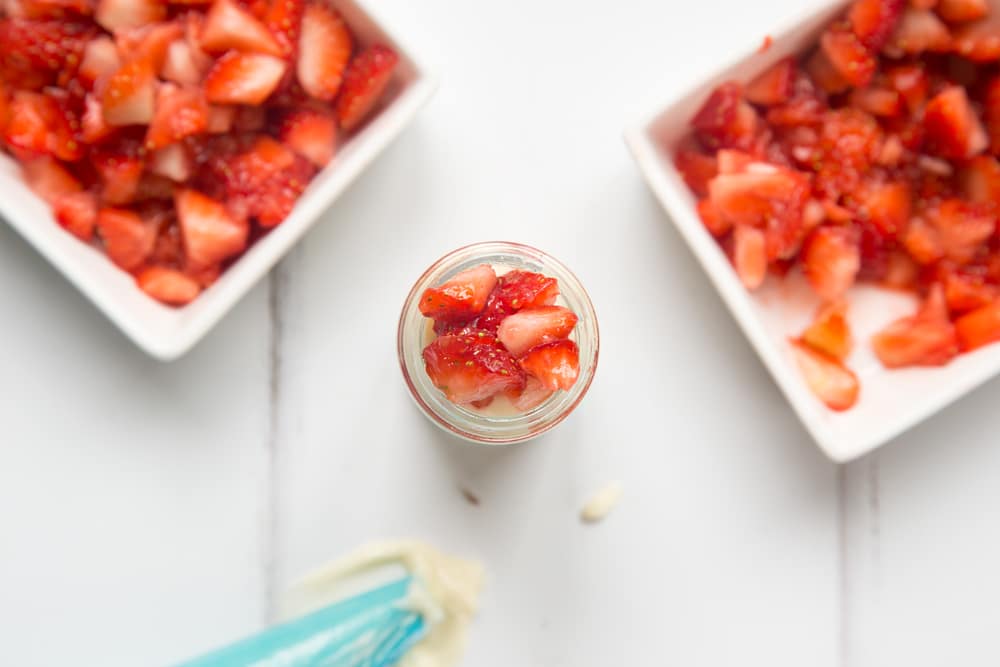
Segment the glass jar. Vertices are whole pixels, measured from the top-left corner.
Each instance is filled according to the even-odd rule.
[[[409,293],[400,316],[397,339],[398,355],[404,379],[416,403],[430,420],[445,430],[474,443],[497,445],[522,442],[536,437],[560,424],[579,404],[592,382],[598,361],[599,345],[598,323],[590,298],[579,281],[569,269],[553,257],[530,246],[507,242],[483,242],[460,248],[439,259],[419,278]],[[580,366],[578,378],[569,391],[557,391],[539,405],[528,411],[509,415],[483,413],[451,402],[432,383],[425,369],[422,351],[431,338],[429,320],[422,315],[418,306],[419,298],[427,288],[439,285],[459,272],[484,263],[492,265],[499,274],[516,269],[538,273],[558,279],[560,295],[556,303],[574,311],[580,320],[570,336],[579,348]]]

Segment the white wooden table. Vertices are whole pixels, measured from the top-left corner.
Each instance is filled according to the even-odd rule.
[[[326,220],[189,355],[168,366],[146,359],[8,228],[0,227],[0,311],[5,312],[0,397],[0,665],[164,665],[259,628],[271,618],[275,595],[302,571],[374,538],[413,536],[485,561],[490,579],[464,664],[473,666],[744,665],[790,666],[995,665],[1000,659],[1000,526],[994,509],[1000,502],[1000,385],[995,381],[874,455],[840,469],[818,453],[641,181],[619,138],[622,127],[719,60],[755,45],[781,18],[803,11],[798,0],[674,2],[376,0],[380,11],[439,64],[441,91],[415,124],[326,216]],[[523,241],[548,250],[573,267],[590,291],[601,319],[602,353],[597,379],[579,411],[557,431],[531,445],[491,450],[466,447],[434,429],[414,408],[401,381],[393,347],[397,312],[412,282],[433,259],[463,243],[499,238]],[[610,479],[623,480],[625,500],[604,524],[585,528],[575,516],[583,499]],[[478,508],[462,500],[461,487],[481,497]]]

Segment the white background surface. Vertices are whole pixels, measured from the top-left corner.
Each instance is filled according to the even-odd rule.
[[[621,128],[715,65],[756,43],[784,17],[804,12],[801,2],[620,2],[376,0],[374,6],[438,66],[442,89],[415,124],[329,212],[325,221],[188,356],[168,366],[146,359],[9,229],[0,226],[0,308],[5,313],[0,398],[0,665],[165,665],[257,629],[269,619],[276,593],[302,572],[373,538],[416,537],[486,562],[490,579],[464,664],[476,667],[741,664],[797,667],[996,664],[1000,656],[1000,526],[994,509],[1000,502],[1000,384],[993,382],[868,458],[840,469],[820,456],[645,187],[619,139]],[[596,381],[580,409],[557,431],[525,447],[470,449],[440,433],[416,411],[402,384],[393,348],[397,311],[416,277],[438,256],[464,243],[501,238],[538,245],[570,265],[588,288],[601,319],[602,355]],[[612,478],[624,482],[624,502],[602,525],[582,526],[576,518],[581,502]],[[460,487],[481,497],[478,508],[463,501]]]

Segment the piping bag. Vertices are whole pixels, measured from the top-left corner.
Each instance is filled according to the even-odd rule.
[[[279,614],[285,621],[239,641],[183,663],[176,667],[454,667],[463,652],[466,628],[476,610],[484,574],[481,564],[445,554],[426,544],[413,541],[371,543],[301,579],[283,598]]]

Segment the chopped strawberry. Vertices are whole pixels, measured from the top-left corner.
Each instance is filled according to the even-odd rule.
[[[83,56],[78,72],[78,77],[93,89],[96,82],[106,80],[121,67],[122,62],[115,44],[111,38],[105,35],[91,40],[85,45]]]
[[[858,88],[852,91],[850,97],[851,105],[875,116],[890,117],[899,115],[903,110],[903,99],[898,91],[881,87],[870,86],[863,88]]]
[[[510,315],[501,322],[497,334],[500,341],[513,356],[520,357],[533,347],[568,337],[576,325],[579,318],[570,309],[559,306],[543,306],[538,308],[524,309]]]
[[[204,84],[208,101],[218,104],[242,104],[257,105],[262,103],[276,88],[285,72],[286,66],[285,62],[273,56],[230,51],[220,58],[208,73]]]
[[[211,8],[206,17],[200,36],[202,49],[210,53],[222,53],[232,50],[276,56],[284,55],[281,46],[265,25],[233,0],[214,0]]]
[[[159,73],[164,66],[167,52],[171,44],[182,37],[184,33],[184,26],[178,21],[167,21],[119,31],[115,36],[116,45],[123,59],[132,60],[144,59],[151,63],[154,71]]]
[[[997,159],[990,156],[980,155],[967,162],[959,173],[958,180],[962,193],[970,202],[988,204],[1000,204],[1000,163]]]
[[[705,197],[708,193],[708,182],[717,175],[718,170],[715,158],[705,153],[698,148],[690,145],[686,145],[677,151],[675,157],[675,165],[689,187],[698,197]]]
[[[55,84],[65,85],[75,74],[82,59],[86,45],[96,32],[92,23],[82,21],[60,20],[28,20],[17,18],[0,19],[0,80],[15,88],[39,90],[45,86]]]
[[[792,94],[794,78],[796,73],[796,66],[793,58],[788,57],[781,60],[751,81],[747,86],[744,92],[745,99],[752,103],[764,106],[771,106],[787,102]]]
[[[850,329],[846,316],[847,304],[842,300],[822,305],[810,325],[803,333],[801,337],[802,341],[816,350],[838,360],[844,360],[850,352],[853,343]]]
[[[519,270],[513,270],[499,277],[495,286],[490,294],[483,312],[479,318],[477,326],[481,329],[495,333],[505,317],[524,309],[553,305],[560,292],[557,279],[537,273]]]
[[[732,221],[728,218],[721,215],[716,209],[710,198],[706,198],[698,201],[697,210],[700,218],[708,231],[717,238],[721,238],[729,232],[732,228]]]
[[[721,148],[735,148],[746,150],[751,148],[760,122],[755,111],[742,97],[742,86],[735,82],[726,82],[715,89],[691,121],[696,136],[707,149],[714,150]]]
[[[152,266],[141,271],[136,278],[138,286],[145,292],[157,300],[169,305],[179,306],[187,304],[196,298],[202,289],[197,282],[178,270],[157,266]]]
[[[119,126],[150,123],[154,114],[156,80],[154,68],[148,60],[141,59],[126,63],[110,78],[101,96],[101,102],[105,120],[110,126]]]
[[[912,290],[916,286],[920,268],[908,254],[900,250],[895,250],[888,253],[886,259],[886,267],[882,281],[885,286],[898,289]]]
[[[335,10],[321,4],[307,4],[303,12],[298,49],[297,77],[304,90],[317,99],[332,100],[340,90],[353,49],[353,38],[339,14]],[[349,93],[360,99],[367,96],[366,90],[378,88],[375,97],[379,96],[396,62],[395,54],[382,47],[374,47],[367,59],[361,64],[362,70],[354,75],[354,91]],[[359,114],[364,115],[366,109]]]
[[[963,351],[971,351],[1000,340],[1000,300],[981,307],[958,318],[955,323],[955,328],[959,344]]]
[[[304,0],[272,0],[265,18],[265,23],[278,42],[284,57],[293,58],[297,52],[304,8]]]
[[[858,191],[859,208],[858,212],[861,217],[872,222],[885,237],[894,238],[908,223],[911,217],[912,197],[910,188],[906,182],[902,181],[879,183],[875,182],[866,184]]]
[[[790,342],[796,362],[811,392],[829,408],[836,411],[843,411],[853,407],[857,401],[860,391],[860,384],[855,374],[836,359],[814,349],[803,342],[792,340]]]
[[[983,107],[983,116],[990,141],[989,151],[995,155],[1000,154],[1000,76],[993,76],[984,84]]]
[[[112,135],[115,129],[106,122],[100,98],[89,92],[85,98],[85,110],[81,118],[81,138],[84,143],[93,145]]]
[[[4,138],[10,146],[32,154],[50,154],[63,160],[74,161],[82,156],[83,149],[75,138],[69,119],[55,98],[49,95],[19,90],[12,96],[7,111],[8,117],[4,129]]]
[[[959,26],[954,32],[953,47],[954,52],[975,63],[986,63],[995,61],[1000,58],[1000,15],[994,14],[984,19]]]
[[[56,160],[48,156],[44,156],[22,163],[22,171],[29,186],[37,195],[51,204],[62,195],[81,191],[81,183]]]
[[[885,48],[887,53],[896,54],[918,54],[926,51],[937,52],[946,52],[952,47],[952,38],[946,25],[931,11],[910,6],[904,9],[902,17]]]
[[[554,391],[546,386],[534,376],[527,376],[524,389],[520,391],[509,391],[507,394],[516,410],[523,413],[534,409],[546,401],[553,395]]]
[[[1000,296],[1000,290],[994,285],[987,282],[985,276],[977,272],[961,270],[949,270],[944,273],[943,280],[944,293],[948,308],[953,313],[962,313],[974,310],[993,302]]]
[[[188,261],[197,266],[211,266],[243,250],[246,246],[249,227],[246,220],[233,218],[222,204],[194,190],[181,190],[176,194],[175,203],[186,254]]]
[[[428,375],[435,386],[444,392],[448,399],[459,404],[467,404],[488,399],[498,394],[509,391],[518,391],[524,388],[526,383],[525,375],[515,359],[503,347],[492,334],[482,331],[467,334],[440,336],[423,350],[423,357]]]
[[[127,271],[134,270],[143,264],[152,251],[156,240],[157,230],[156,224],[145,220],[133,211],[124,209],[104,208],[99,210],[97,217],[97,228],[102,239],[109,258],[116,264]]]
[[[203,92],[197,87],[181,87],[171,83],[164,83],[159,86],[156,99],[156,109],[146,134],[145,145],[148,150],[155,150],[176,142],[186,137],[204,132],[207,127],[209,110]]]
[[[807,126],[811,127],[819,124],[826,105],[822,93],[807,73],[797,70],[793,78],[792,92],[789,100],[785,103],[768,108],[766,119],[769,124],[782,128],[787,127],[800,127]]]
[[[886,68],[885,73],[890,86],[901,95],[910,110],[914,111],[923,106],[927,99],[930,87],[930,81],[924,68],[918,63],[896,65]]]
[[[335,109],[341,127],[347,131],[354,129],[367,117],[384,93],[390,81],[394,70],[399,60],[397,54],[386,46],[376,44],[362,51],[351,60],[344,75],[341,91],[336,101]]]
[[[225,134],[229,132],[233,126],[236,113],[236,107],[225,105],[209,105],[206,130],[210,134]]]
[[[902,318],[894,322],[873,337],[872,345],[876,355],[886,368],[897,368],[911,366],[937,366],[945,364],[958,354],[958,341],[955,327],[949,319],[943,290],[940,285],[935,285],[915,315]]]
[[[427,289],[421,297],[419,306],[422,314],[437,321],[466,323],[478,316],[484,309],[488,299],[497,282],[497,277],[492,267],[488,264],[481,264],[456,274],[439,286]]]
[[[971,21],[979,19],[988,15],[990,10],[988,0],[939,0],[936,7],[936,11],[944,20],[955,23]]]
[[[968,262],[977,254],[980,244],[993,236],[996,228],[996,215],[993,209],[993,204],[975,204],[955,198],[949,198],[939,204],[926,210],[924,215],[937,232],[937,237],[944,255],[957,262],[962,263]]]
[[[924,126],[926,133],[928,147],[934,152],[946,158],[957,159],[969,158],[981,152],[987,147],[989,140],[982,125],[971,106],[964,88],[957,86],[948,86],[928,102],[924,116]]]
[[[201,49],[194,45],[186,38],[179,38],[170,43],[167,48],[160,74],[165,80],[184,85],[196,85],[200,84],[212,65],[212,60]]]
[[[805,64],[805,69],[810,79],[819,89],[828,94],[833,95],[841,93],[850,88],[850,82],[842,76],[839,70],[833,63],[824,49],[820,48],[815,51]]]
[[[733,264],[739,278],[748,289],[753,290],[761,285],[766,275],[767,267],[767,260],[765,247],[766,241],[764,233],[761,229],[744,224],[736,224],[733,239]]]
[[[194,171],[194,165],[186,147],[180,143],[169,145],[154,152],[150,160],[149,167],[151,173],[168,178],[175,182],[180,183],[186,182],[192,175]]]
[[[865,47],[874,52],[880,50],[890,37],[901,17],[906,4],[906,0],[855,0],[851,6],[847,16],[851,29]]]
[[[133,200],[144,170],[143,149],[139,141],[127,139],[118,141],[95,148],[90,155],[90,161],[100,176],[103,185],[102,196],[107,202],[114,204],[128,203]]]
[[[867,85],[871,80],[875,72],[876,62],[874,57],[865,46],[846,24],[837,24],[826,31],[822,36],[820,42],[822,50],[838,74],[853,87],[860,87]]]
[[[82,191],[68,192],[56,197],[52,203],[54,216],[59,224],[72,234],[83,241],[88,242],[93,238],[93,231],[96,223],[98,206],[97,198],[93,193]]]
[[[841,297],[848,288],[852,286],[860,268],[860,254],[857,242],[850,229],[845,227],[821,226],[814,230],[804,245],[802,257],[805,273],[814,291],[825,300],[832,301]]]
[[[334,156],[337,148],[337,122],[331,112],[304,108],[293,110],[287,110],[280,114],[277,120],[277,136],[279,140],[301,156],[307,159],[318,167],[325,167]]]
[[[116,33],[124,29],[135,28],[161,21],[166,17],[167,8],[165,0],[97,0],[97,4],[94,17],[96,22],[111,33]]]
[[[569,391],[579,377],[579,350],[576,343],[568,339],[564,339],[540,345],[531,349],[520,361],[521,366],[527,374],[538,379],[544,387],[553,390],[561,389]]]
[[[6,6],[7,14],[12,17],[31,19],[69,19],[91,15],[94,9],[88,0],[12,0]]]

